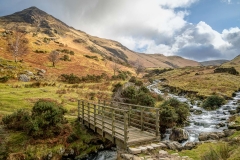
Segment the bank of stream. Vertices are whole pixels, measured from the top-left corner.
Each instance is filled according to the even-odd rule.
[[[189,125],[183,128],[188,132],[189,136],[188,140],[181,144],[183,145],[188,142],[196,142],[200,140],[198,138],[200,133],[213,132],[222,132],[223,130],[228,128],[227,125],[227,121],[230,116],[232,111],[235,111],[237,107],[240,100],[240,92],[237,92],[235,97],[233,97],[233,99],[228,101],[225,105],[222,105],[219,109],[212,111],[208,111],[200,107],[198,104],[201,104],[197,101],[195,101],[193,105],[190,101],[190,100],[183,96],[179,96],[172,94],[168,94],[169,97],[175,98],[182,102],[188,103],[190,107]],[[117,158],[117,152],[113,150],[104,150],[106,151],[101,151],[97,153],[95,155],[91,155],[85,160],[116,160]],[[158,88],[158,84],[162,82],[159,81],[154,81],[152,84],[147,87],[150,91],[161,95],[165,94],[160,90]],[[169,136],[171,132],[171,129],[168,129],[164,139],[162,140],[169,140]]]
[[[231,114],[232,111],[233,113],[236,109],[240,100],[240,92],[237,92],[235,97],[233,97],[233,99],[228,101],[225,105],[222,105],[219,109],[212,111],[208,111],[199,106],[198,104],[201,104],[197,101],[195,101],[193,105],[187,98],[183,96],[179,96],[172,94],[168,94],[169,97],[175,98],[182,102],[188,103],[190,107],[189,125],[183,128],[188,132],[189,136],[188,141],[184,142],[192,142],[199,141],[198,137],[200,133],[209,132],[221,132],[225,129],[227,129],[227,121]],[[162,93],[158,88],[158,84],[162,82],[159,81],[155,81],[150,86],[149,84],[148,89],[158,94],[163,95],[163,91]],[[169,129],[164,139],[162,140],[169,140],[169,136],[171,132],[171,129]]]

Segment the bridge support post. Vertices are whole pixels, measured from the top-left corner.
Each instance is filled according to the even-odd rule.
[[[124,148],[127,149],[128,134],[128,112],[124,112]]]
[[[143,131],[143,109],[141,109],[141,131]]]
[[[104,107],[103,105],[101,110],[102,120],[102,134],[103,138],[105,138],[104,129]]]
[[[115,111],[116,110],[112,109],[112,136],[113,142],[115,145]]]
[[[132,106],[130,106],[129,109],[128,124],[129,128],[131,125],[131,118]]]
[[[96,132],[96,105],[94,103],[94,132]]]
[[[78,121],[80,121],[80,100],[78,100]]]
[[[159,141],[160,139],[160,133],[159,128],[160,130],[159,125],[159,117],[160,119],[159,114],[159,110],[156,110],[156,136]]]
[[[84,101],[82,101],[82,123],[84,126]]]
[[[91,125],[90,121],[91,123],[90,118],[90,104],[88,103],[87,105],[88,111],[87,115],[88,113],[88,126],[90,129],[90,123]]]

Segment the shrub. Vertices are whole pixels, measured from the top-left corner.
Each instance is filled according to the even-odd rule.
[[[4,77],[0,77],[0,83],[6,83],[9,79],[9,77],[7,76],[2,76]]]
[[[187,120],[188,116],[190,115],[189,111],[189,107],[188,104],[181,102],[178,100],[174,98],[171,98],[163,103],[160,107],[160,127],[162,132],[166,132],[164,131],[168,128],[171,128],[175,126],[183,126]]]
[[[59,104],[55,102],[47,100],[39,100],[39,101],[35,103],[33,108],[32,111],[32,118],[30,124],[30,128],[28,132],[29,134],[35,138],[47,138],[57,135],[61,132],[61,124],[62,124],[66,121],[64,117],[64,115],[66,112],[66,110]]]
[[[150,92],[146,87],[142,87],[138,89],[137,88],[133,86],[131,86],[127,87],[127,88],[123,90],[122,95],[122,96],[126,103],[137,104],[137,105],[152,106],[150,107],[155,106],[155,100],[152,96]]]
[[[66,61],[71,61],[70,57],[68,56],[70,55],[64,55],[61,59],[60,57],[61,60]]]
[[[213,95],[209,97],[203,102],[202,107],[205,109],[210,110],[214,110],[218,108],[222,105],[224,104],[225,100],[223,98],[216,95]]]
[[[57,135],[61,132],[62,128],[61,129],[62,124],[66,122],[64,115],[66,111],[61,105],[55,102],[48,100],[38,100],[40,101],[36,102],[32,110],[32,114],[31,114],[27,111],[22,109],[15,112],[13,114],[4,116],[2,120],[5,126],[9,129],[11,129],[21,131],[19,130],[24,131],[34,138],[47,138],[55,136],[53,135]]]
[[[10,115],[8,115],[4,116],[2,120],[4,124],[8,129],[17,130],[17,131],[22,130],[26,130],[30,119],[31,119],[30,114],[29,112],[23,109],[19,109],[21,110],[18,110]]]
[[[240,72],[236,71],[237,70],[233,67],[229,68],[216,68],[214,71],[214,73],[225,73],[223,72],[235,75],[239,75],[239,73]]]

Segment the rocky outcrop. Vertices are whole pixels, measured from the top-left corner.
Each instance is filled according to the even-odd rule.
[[[184,145],[183,149],[186,150],[190,150],[196,147],[198,144],[197,142],[188,142]]]
[[[181,151],[183,148],[183,147],[179,142],[175,141],[166,141],[162,143],[165,143],[168,149],[173,150]]]
[[[235,122],[231,122],[228,124],[228,128],[231,129],[236,129],[238,132],[240,129],[240,124],[238,124]]]
[[[31,80],[30,76],[29,78],[26,74],[22,74],[19,76],[19,80],[23,82],[29,82]]]
[[[182,141],[188,140],[189,134],[188,136],[188,132],[184,129],[178,128],[174,128],[173,127],[172,132],[170,135],[169,139],[173,141],[184,142]]]
[[[225,137],[229,136],[224,133],[226,132],[210,132],[208,133],[200,133],[199,136],[199,141],[215,140],[218,140],[224,137]]]

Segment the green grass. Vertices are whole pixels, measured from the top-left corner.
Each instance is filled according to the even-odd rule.
[[[198,95],[207,96],[214,94],[217,94],[228,97],[232,97],[232,93],[237,92],[240,87],[240,76],[237,76],[225,73],[213,73],[214,68],[208,67],[190,67],[186,68],[175,69],[172,71],[166,72],[157,77],[158,78],[165,78],[169,81],[165,84],[171,85],[169,86],[177,87],[183,90],[190,91],[194,91],[198,92]],[[196,73],[200,73],[197,76]]]

